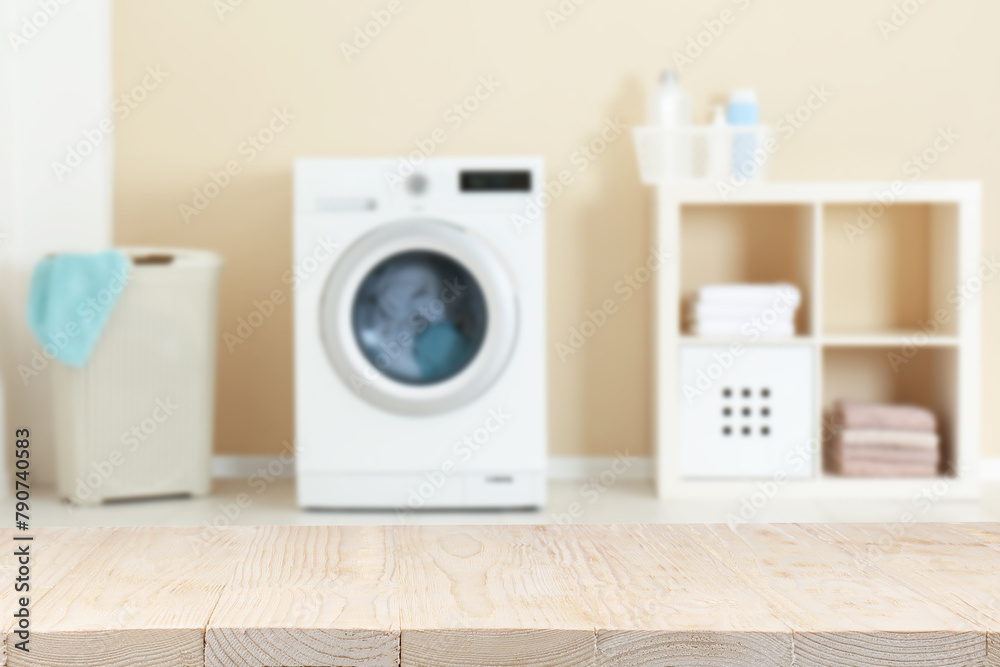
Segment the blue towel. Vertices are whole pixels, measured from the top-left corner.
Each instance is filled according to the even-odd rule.
[[[30,286],[27,311],[28,324],[39,342],[45,347],[48,354],[71,366],[81,368],[86,364],[117,301],[130,279],[128,259],[120,252],[108,251],[96,254],[63,254],[41,260],[35,268]]]
[[[450,377],[463,368],[470,358],[468,343],[451,322],[443,321],[432,325],[418,335],[415,340],[414,355],[421,370],[422,378],[426,381],[437,381]]]

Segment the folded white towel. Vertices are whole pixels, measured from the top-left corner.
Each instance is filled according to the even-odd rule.
[[[766,312],[770,311],[772,317],[776,314],[778,321],[793,321],[796,308],[786,307],[780,313],[769,305],[765,307],[741,304],[724,304],[698,301],[692,304],[690,319],[702,321],[726,320],[747,322],[759,318]]]
[[[764,325],[764,330],[758,329],[746,321],[736,320],[712,320],[708,321],[700,320],[691,324],[691,331],[694,335],[703,336],[723,336],[740,337],[749,335],[746,329],[749,325],[753,333],[763,336],[795,336],[795,323],[790,321],[776,321],[769,325]]]
[[[724,284],[703,286],[697,290],[697,298],[698,302],[767,308],[773,306],[777,300],[794,309],[801,304],[801,292],[796,286],[786,283],[776,284]]]

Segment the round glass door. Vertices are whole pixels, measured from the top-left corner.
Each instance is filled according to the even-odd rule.
[[[488,328],[488,311],[483,290],[470,272],[449,256],[425,250],[413,250],[390,256],[375,266],[361,282],[353,303],[352,320],[354,336],[365,358],[382,374],[403,384],[424,385],[438,383],[456,376],[467,367],[481,350]]]
[[[410,414],[435,414],[462,406],[485,392],[505,370],[517,339],[518,315],[514,280],[489,243],[468,229],[438,220],[418,219],[382,225],[359,239],[345,251],[329,275],[320,305],[320,335],[333,367],[357,395],[372,404],[394,412]]]

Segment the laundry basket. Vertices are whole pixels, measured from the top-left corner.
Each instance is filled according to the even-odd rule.
[[[75,504],[97,504],[104,500],[209,493],[213,430],[218,284],[222,266],[221,257],[206,251],[128,248],[120,250],[131,260],[130,277],[87,364],[81,370],[59,363],[53,364],[54,412],[59,494]]]

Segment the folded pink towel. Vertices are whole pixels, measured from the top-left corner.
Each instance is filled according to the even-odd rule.
[[[931,411],[917,406],[873,404],[842,400],[837,400],[834,405],[833,418],[835,424],[845,429],[886,429],[902,431],[919,431],[936,432],[936,418]]]
[[[940,461],[939,451],[934,450],[875,446],[871,447],[865,446],[844,445],[840,448],[831,448],[828,457],[829,461],[838,462],[846,461],[859,462],[886,463],[886,464],[897,463],[907,465],[931,465],[936,467]]]
[[[941,457],[938,437],[936,433],[924,431],[908,431],[865,428],[867,429],[846,429],[839,432],[824,452],[825,467],[828,472],[853,477],[932,477],[937,475],[940,467]]]
[[[902,477],[934,477],[939,475],[938,466],[922,464],[905,465],[896,463],[886,464],[881,463],[844,461],[838,466],[828,468],[829,472],[849,477],[885,477],[889,478]]]
[[[908,448],[937,451],[939,447],[939,437],[935,432],[879,429],[853,429],[849,428],[838,432],[833,445],[870,446]]]

